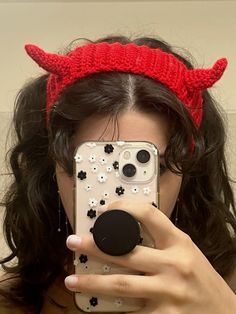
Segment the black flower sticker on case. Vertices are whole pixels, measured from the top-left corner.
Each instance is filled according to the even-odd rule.
[[[116,170],[120,169],[119,168],[119,162],[117,161],[116,160],[113,164],[113,168]]]
[[[101,199],[103,200],[100,200],[100,205],[105,205],[105,200]]]
[[[108,153],[109,154],[113,152],[114,148],[111,144],[107,144],[104,148],[105,153]]]
[[[80,173],[79,171],[77,176],[80,180],[84,180],[86,177],[86,172],[81,170]]]
[[[96,297],[92,297],[89,301],[91,305],[95,307],[97,304],[98,306],[98,301]]]
[[[93,232],[93,228],[92,226],[89,230],[92,234]]]
[[[81,264],[82,263],[86,263],[88,261],[88,257],[86,255],[82,254],[81,254],[79,258]]]
[[[96,210],[91,209],[87,211],[87,216],[91,218],[91,219],[96,217]]]
[[[125,193],[123,192],[125,191],[123,187],[121,186],[118,187],[117,186],[115,191],[119,196]]]

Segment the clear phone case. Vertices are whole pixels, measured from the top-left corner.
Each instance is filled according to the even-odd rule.
[[[118,199],[126,198],[153,203],[159,208],[159,168],[158,151],[156,147],[153,143],[145,141],[86,141],[79,145],[75,150],[74,163],[75,183],[74,192],[74,221],[75,233],[81,236],[88,233],[92,234],[94,222],[98,216],[97,207]],[[106,296],[101,294],[95,294],[75,293],[74,296],[75,303],[79,309],[85,312],[132,312],[141,309],[144,305],[144,300],[135,298]],[[74,265],[76,274],[142,274],[137,271],[117,265],[103,261],[95,257],[79,252],[75,254]],[[153,240],[144,230],[140,224],[141,245],[150,247],[154,247]]]

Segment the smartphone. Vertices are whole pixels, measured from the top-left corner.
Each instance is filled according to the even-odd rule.
[[[146,141],[87,141],[82,143],[75,149],[74,158],[74,230],[76,235],[92,234],[94,225],[99,216],[97,211],[97,207],[113,201],[125,198],[150,202],[159,209],[159,153],[157,148],[153,143]],[[76,292],[74,295],[74,300],[77,307],[84,312],[105,312],[109,313],[114,312],[130,312],[137,311],[144,306],[144,300],[135,298],[110,296],[99,294],[89,294]],[[75,274],[128,274],[143,275],[137,271],[101,260],[93,256],[89,256],[80,252],[75,252],[74,259]],[[141,241],[139,245],[154,247],[154,241],[138,221],[140,228]]]

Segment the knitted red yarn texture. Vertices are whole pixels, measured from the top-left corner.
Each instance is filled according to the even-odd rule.
[[[188,69],[185,64],[172,54],[164,52],[160,49],[156,48],[151,48],[145,45],[139,46],[133,43],[123,44],[117,42],[113,43],[101,42],[103,43],[90,43],[76,48],[66,55],[61,55],[53,53],[47,53],[36,45],[28,44],[25,45],[26,52],[38,65],[50,73],[47,83],[47,91],[46,118],[48,123],[50,111],[52,107],[62,91],[77,80],[88,75],[102,71],[117,71],[144,75],[160,82],[169,88],[183,103],[192,117],[192,118],[198,128],[201,123],[203,111],[203,104],[202,91],[207,88],[211,87],[214,83],[220,79],[227,65],[227,58],[220,58],[210,69]]]

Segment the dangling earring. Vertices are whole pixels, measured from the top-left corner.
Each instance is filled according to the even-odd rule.
[[[176,202],[176,209],[174,223],[176,227],[178,223],[178,219],[179,205],[179,197]]]
[[[60,192],[58,189],[57,193],[58,191],[58,230],[57,228],[58,232],[61,232],[61,203],[60,196]],[[66,214],[65,217],[66,215],[65,220],[65,224],[66,234],[67,238],[69,236],[68,225],[68,220]]]
[[[57,193],[58,191],[58,227],[57,231],[60,232],[61,232],[61,207],[60,196],[60,192],[58,189]]]
[[[66,233],[66,237],[70,236],[69,235],[68,226],[68,220],[66,215],[65,221]]]

